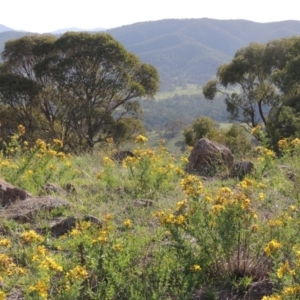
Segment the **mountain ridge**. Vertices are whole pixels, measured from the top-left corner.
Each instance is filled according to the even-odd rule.
[[[271,40],[296,35],[300,35],[300,21],[289,20],[277,22],[261,23],[245,20],[222,20],[206,18],[197,19],[167,19],[156,21],[148,21],[125,25],[115,28],[105,30],[105,32],[110,34],[123,45],[128,50],[139,56],[142,61],[154,65],[157,69],[161,78],[161,90],[171,90],[178,86],[183,86],[187,84],[196,84],[201,85],[214,76],[218,67],[222,64],[230,61],[237,50],[248,45],[252,42],[265,43]],[[6,40],[13,39],[32,33],[15,31],[0,32],[0,50],[2,53]]]

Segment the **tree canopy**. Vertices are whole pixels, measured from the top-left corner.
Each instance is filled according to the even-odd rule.
[[[108,34],[99,33],[95,34],[69,32],[58,38],[46,35],[27,36],[6,43],[2,56],[4,62],[0,69],[0,105],[6,105],[19,112],[22,108],[26,117],[17,120],[27,126],[31,118],[31,130],[45,138],[59,138],[70,148],[92,149],[97,144],[114,135],[123,126],[129,126],[135,122],[129,122],[127,118],[138,118],[140,111],[137,99],[143,97],[148,97],[152,98],[158,89],[159,79],[156,69],[152,66],[141,62],[138,57],[129,52]]]
[[[251,129],[259,124],[263,124],[271,136],[272,132],[270,122],[274,123],[279,113],[278,110],[283,106],[291,106],[291,98],[295,96],[299,91],[300,77],[300,37],[293,37],[284,39],[275,40],[265,44],[252,43],[248,46],[237,51],[234,57],[230,63],[222,65],[218,68],[215,79],[210,80],[203,88],[203,92],[206,99],[213,100],[217,94],[221,94],[225,96],[226,107],[232,121],[236,121],[248,124]],[[286,113],[282,114],[281,123],[283,116],[287,117]]]

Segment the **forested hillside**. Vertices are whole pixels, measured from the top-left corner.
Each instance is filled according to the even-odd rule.
[[[129,50],[138,55],[142,60],[155,66],[158,70],[161,77],[161,89],[171,89],[177,86],[182,86],[188,83],[202,84],[215,75],[216,70],[220,64],[230,61],[236,51],[252,42],[258,42],[265,43],[270,40],[296,35],[300,34],[300,21],[290,21],[266,23],[259,23],[243,20],[219,20],[202,18],[204,19],[174,19],[158,21],[138,23],[106,31],[111,34]]]
[[[201,85],[214,76],[219,65],[230,61],[236,51],[252,42],[258,42],[265,43],[270,40],[296,35],[300,34],[300,21],[289,21],[266,23],[259,23],[243,20],[219,20],[203,18],[201,19],[174,19],[137,23],[108,30],[106,32],[111,34],[114,38],[120,42],[130,51],[139,56],[142,61],[149,63],[155,66],[159,72],[161,80],[161,90],[171,90],[178,86],[183,86],[188,83],[198,84]],[[0,52],[2,52],[6,41],[11,39],[15,39],[29,33],[12,31],[0,32]]]

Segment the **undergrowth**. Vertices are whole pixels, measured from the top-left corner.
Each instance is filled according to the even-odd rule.
[[[16,290],[20,290],[25,299],[196,299],[200,290],[206,299],[217,299],[218,291],[222,289],[234,290],[237,295],[244,296],[252,283],[267,279],[273,283],[273,290],[262,299],[299,299],[300,287],[299,189],[300,163],[299,158],[300,140],[281,140],[279,144],[281,151],[279,157],[265,147],[259,147],[253,160],[256,171],[241,180],[237,178],[206,180],[184,172],[188,152],[179,158],[172,155],[161,140],[158,148],[148,148],[146,137],[138,136],[133,154],[120,163],[112,159],[114,145],[112,139],[108,140],[106,151],[99,151],[89,155],[75,156],[60,152],[62,142],[54,139],[52,145],[40,140],[31,145],[21,139],[25,129],[20,125],[18,131],[1,153],[0,174],[2,179],[28,191],[34,196],[41,196],[45,184],[50,182],[61,187],[72,186],[72,191],[64,193],[58,191],[56,196],[68,199],[69,206],[50,211],[41,211],[30,221],[24,223],[5,218],[5,208],[1,208],[0,237],[0,299],[4,299]],[[58,217],[65,218],[76,216],[76,226],[58,238],[51,233],[49,222]],[[99,223],[91,222],[86,215],[98,219]]]

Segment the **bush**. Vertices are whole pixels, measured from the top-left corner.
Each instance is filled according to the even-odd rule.
[[[205,137],[211,139],[215,139],[213,138],[217,135],[219,124],[209,117],[203,116],[193,122],[192,125],[184,128],[184,135],[185,141],[187,145],[192,146],[200,139]]]

